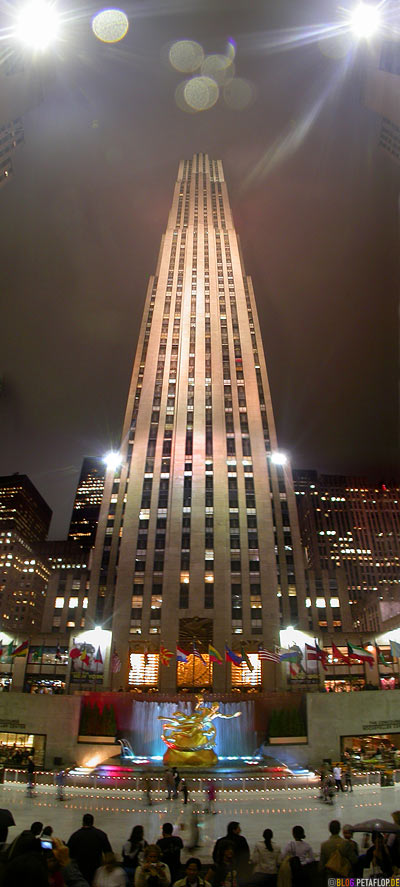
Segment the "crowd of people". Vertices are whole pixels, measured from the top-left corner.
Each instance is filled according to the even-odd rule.
[[[36,821],[8,844],[8,827],[0,827],[0,887],[171,887],[291,887],[326,887],[332,880],[368,877],[375,875],[388,877],[400,871],[400,834],[395,831],[400,822],[400,811],[392,814],[394,831],[383,835],[377,832],[364,836],[364,847],[360,850],[350,826],[343,826],[335,819],[329,823],[329,836],[322,842],[317,860],[301,825],[294,826],[289,840],[281,848],[273,839],[273,831],[267,827],[251,852],[248,842],[241,833],[240,822],[233,821],[228,824],[226,834],[216,841],[210,861],[205,863],[193,855],[182,864],[183,841],[174,831],[172,823],[165,822],[157,843],[147,844],[143,825],[135,825],[123,846],[121,856],[117,857],[105,832],[95,826],[93,814],[84,813],[81,827],[72,834],[66,843],[54,836],[52,827]]]

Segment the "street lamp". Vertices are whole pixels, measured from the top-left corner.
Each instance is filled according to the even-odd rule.
[[[60,23],[60,19],[54,3],[45,2],[45,0],[33,0],[21,8],[18,14],[15,30],[15,34],[20,41],[34,50],[43,51],[52,43],[56,40],[59,34]]]

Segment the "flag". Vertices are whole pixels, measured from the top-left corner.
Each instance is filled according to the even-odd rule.
[[[306,661],[320,661],[325,671],[327,667],[327,655],[325,651],[320,648],[315,641],[315,647],[306,643],[305,646]]]
[[[13,653],[14,644],[12,640],[8,645],[7,649],[7,653],[8,657],[12,657]]]
[[[29,641],[27,640],[15,648],[15,651],[11,654],[15,657],[22,657],[27,655],[29,647]]]
[[[43,646],[42,646],[33,651],[32,658],[34,661],[38,661],[42,659],[43,651]]]
[[[103,664],[103,662],[102,655],[100,650],[100,646],[99,645],[97,651],[95,655],[94,662],[97,664]]]
[[[111,670],[113,674],[116,674],[120,672],[122,664],[120,659],[116,651],[114,649],[114,651],[111,658]]]
[[[3,640],[0,640],[0,658],[1,660],[4,651],[3,644]]]
[[[88,666],[90,661],[89,657],[85,648],[81,651],[79,658],[82,663],[82,668],[84,663],[86,665]]]
[[[193,651],[193,656],[200,659],[203,664],[206,665],[206,662],[203,657],[199,650],[197,648],[194,642],[193,643],[193,648],[192,653]]]
[[[339,649],[332,641],[332,657],[338,659],[340,663],[345,663],[348,667],[350,664],[349,658],[339,650]]]
[[[240,666],[242,662],[242,658],[241,655],[234,652],[229,648],[227,644],[225,644],[225,661],[231,662],[237,666]]]
[[[362,662],[367,662],[372,668],[374,661],[373,656],[369,653],[364,648],[353,645],[348,642],[348,653],[349,659],[357,659]]]
[[[80,657],[80,649],[77,647],[73,647],[70,651],[69,653],[69,657],[72,659],[76,659]]]
[[[400,645],[398,642],[394,641],[390,641],[390,645],[391,649],[392,657],[396,658],[400,658]]]
[[[298,673],[299,669],[299,667],[293,664],[289,660],[288,665],[289,663],[289,668],[290,676],[292,677],[296,677]]]
[[[147,645],[144,650],[144,667],[146,668],[148,664],[148,650]]]
[[[242,660],[250,671],[251,673],[254,669],[254,667],[246,652],[244,648],[244,645],[241,645],[241,652]]]
[[[298,663],[299,655],[298,651],[292,650],[281,650],[279,657],[279,661],[286,661],[294,663]]]
[[[280,663],[280,658],[278,654],[269,651],[263,648],[262,645],[259,645],[258,652],[258,656],[259,660],[271,661],[275,663]]]
[[[376,651],[377,657],[377,661],[383,665],[386,666],[389,664],[386,660],[377,643],[375,642]]]
[[[209,661],[216,664],[222,664],[222,657],[218,650],[213,646],[209,643],[208,651],[209,657]]]
[[[188,661],[188,657],[186,653],[182,648],[177,645],[176,648],[176,660],[180,662],[187,663]]]
[[[170,660],[173,655],[173,653],[166,648],[161,644],[160,647],[160,661],[162,665],[167,666],[169,665]]]

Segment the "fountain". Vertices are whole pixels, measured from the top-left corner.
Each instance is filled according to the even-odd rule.
[[[213,749],[216,742],[216,729],[212,722],[217,718],[228,719],[239,717],[242,713],[238,710],[232,714],[224,714],[219,711],[219,702],[214,702],[209,706],[205,706],[203,697],[198,695],[194,711],[190,714],[178,710],[174,711],[171,717],[158,716],[158,720],[163,720],[162,734],[161,738],[168,747],[163,759],[164,764],[168,765],[201,766],[214,766],[219,760]]]

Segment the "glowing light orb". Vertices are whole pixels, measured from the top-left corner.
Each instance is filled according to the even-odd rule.
[[[224,100],[227,106],[233,110],[239,111],[243,110],[251,104],[255,96],[255,91],[253,85],[248,81],[243,78],[236,77],[224,87],[223,94]]]
[[[169,60],[172,66],[177,70],[183,73],[192,73],[201,67],[204,57],[204,52],[202,46],[195,41],[187,40],[176,41],[170,48],[169,53]]]
[[[350,25],[355,36],[361,39],[368,39],[378,30],[380,22],[380,12],[378,7],[367,4],[361,2],[353,11],[350,17]]]
[[[179,109],[187,113],[195,114],[196,110],[189,105],[188,104],[185,97],[185,89],[188,82],[189,84],[189,80],[185,80],[178,85],[175,91],[175,101]]]
[[[233,62],[236,55],[236,43],[233,38],[229,38],[227,45],[226,56],[231,60],[229,61]]]
[[[287,462],[288,460],[286,454],[276,451],[271,454],[271,462],[276,465],[280,465],[283,466],[288,463]]]
[[[213,54],[207,56],[204,60],[201,69],[203,75],[213,78],[218,85],[222,86],[230,81],[234,76],[234,66],[232,60],[223,54]]]
[[[186,84],[184,90],[184,96],[188,105],[196,111],[202,111],[210,109],[217,102],[219,95],[219,89],[218,85],[213,78],[206,76],[198,76],[189,80]]]
[[[129,22],[127,16],[122,10],[112,8],[103,10],[94,16],[92,20],[92,29],[94,34],[101,42],[110,43],[116,43],[123,39],[126,35],[129,28]]]
[[[116,470],[121,464],[121,459],[120,454],[114,451],[110,451],[102,458],[108,469]]]
[[[16,27],[16,35],[20,41],[34,49],[43,50],[56,40],[59,34],[60,20],[54,4],[44,2],[44,0],[33,0],[19,11]]]

